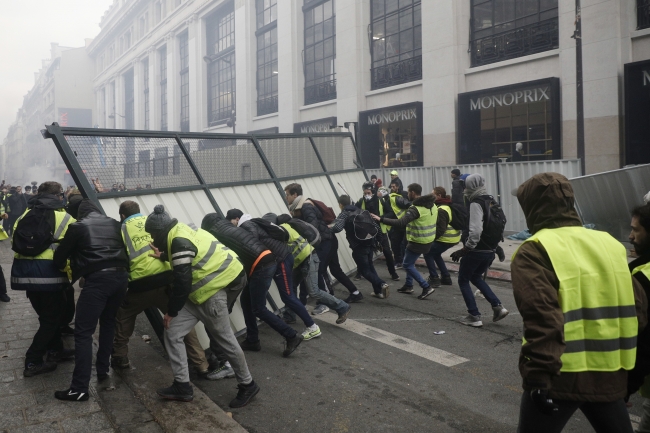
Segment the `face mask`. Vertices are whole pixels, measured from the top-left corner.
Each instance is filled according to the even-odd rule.
[[[364,198],[365,200],[370,201],[372,199],[372,195],[365,195]]]

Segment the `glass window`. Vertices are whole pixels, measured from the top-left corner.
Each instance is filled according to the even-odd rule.
[[[216,14],[208,18],[206,24],[207,32],[208,83],[208,121],[211,126],[225,123],[236,109],[235,87],[236,81],[235,54],[235,31],[233,3],[232,2],[219,9]]]
[[[311,0],[305,0],[304,17],[305,23],[304,40],[305,47],[304,51],[305,97],[305,105],[311,104],[328,100],[336,99],[336,89],[335,66],[336,53],[335,46],[336,42],[335,21],[335,0],[329,0],[308,9]]]
[[[167,100],[167,52],[166,47],[161,48],[159,52],[160,58],[160,104],[161,112],[160,123],[162,131],[168,131]]]
[[[472,66],[479,66],[549,50],[559,47],[558,26],[558,0],[472,0],[471,38],[470,42],[471,62]]]
[[[377,89],[422,79],[421,22],[421,0],[373,0],[371,4],[371,21],[372,89]]]
[[[650,27],[650,0],[637,0],[637,29],[642,29]]]
[[[190,128],[189,121],[189,56],[188,33],[186,32],[179,37],[180,70],[180,117],[181,131],[185,132],[189,132]]]
[[[277,0],[256,0],[257,24],[257,91],[258,95],[257,106],[257,116],[278,112],[278,80],[277,41]]]

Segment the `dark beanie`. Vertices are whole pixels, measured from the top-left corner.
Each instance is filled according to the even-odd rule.
[[[148,217],[145,223],[145,230],[151,234],[163,230],[166,226],[170,224],[172,220],[168,213],[165,211],[164,206],[159,204],[154,207],[154,211]]]
[[[288,223],[291,219],[292,218],[290,215],[286,214],[282,214],[277,217],[277,224],[283,224]]]
[[[244,213],[240,210],[235,208],[236,209],[231,209],[227,212],[226,217],[226,219],[230,221],[234,219],[240,218],[242,217]]]

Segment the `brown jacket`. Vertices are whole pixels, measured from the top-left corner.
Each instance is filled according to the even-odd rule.
[[[603,372],[559,373],[562,365],[560,358],[564,351],[564,317],[558,301],[559,282],[547,253],[541,243],[527,242],[520,247],[511,265],[514,296],[524,323],[524,336],[527,342],[522,348],[519,361],[519,367],[525,390],[538,389],[548,389],[550,397],[560,399],[599,402],[615,401],[626,396],[627,386],[627,371]],[[556,228],[583,225],[574,207],[574,197],[572,188],[566,177],[556,173],[542,173],[534,176],[519,187],[517,197],[524,212],[529,230],[533,233],[545,228]],[[641,330],[647,322],[647,299],[641,286],[635,281],[634,286],[637,316]]]

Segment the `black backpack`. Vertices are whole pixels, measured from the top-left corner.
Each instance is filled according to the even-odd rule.
[[[293,218],[288,221],[289,225],[304,238],[309,242],[311,246],[316,247],[320,244],[321,240],[320,233],[317,228],[310,224],[297,218]]]
[[[456,203],[452,203],[448,205],[450,207],[452,215],[451,216],[451,222],[448,224],[455,229],[460,231],[467,230],[469,225],[469,218],[468,211],[467,207],[462,204]]]
[[[488,245],[491,249],[495,249],[502,240],[503,242],[503,234],[507,220],[501,206],[496,202],[492,196],[482,196],[472,201],[479,203],[483,208],[484,213],[483,230],[480,241]]]
[[[262,218],[253,218],[251,221],[258,225],[261,229],[262,228],[272,239],[287,243],[289,239],[289,234],[284,228],[280,226],[270,222]]]
[[[372,218],[367,210],[363,210],[351,215],[353,218],[354,233],[356,238],[361,241],[370,240],[376,237],[379,231],[378,226]]]
[[[19,221],[13,234],[12,245],[12,250],[19,254],[26,256],[34,257],[39,255],[49,248],[54,241],[53,235],[55,228],[55,217],[54,210],[41,207],[35,207],[25,214]]]

